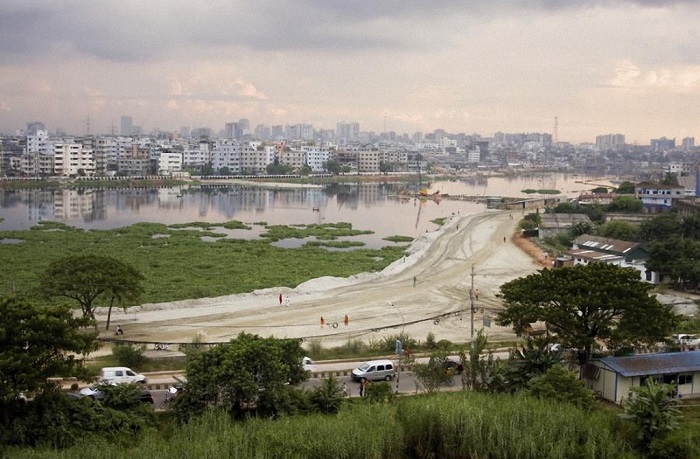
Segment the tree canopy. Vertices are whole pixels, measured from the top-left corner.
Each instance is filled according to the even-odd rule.
[[[637,270],[604,263],[591,263],[586,265],[545,270],[512,281],[501,286],[499,295],[504,301],[505,309],[499,313],[496,320],[499,325],[506,326],[512,325],[517,333],[522,333],[526,324],[539,321],[546,322],[549,330],[559,335],[558,340],[566,347],[584,350],[589,356],[597,340],[603,342],[610,349],[643,343],[654,343],[664,339],[671,331],[676,319],[675,313],[648,294],[653,285],[643,283]]]
[[[625,181],[620,184],[620,185],[615,191],[614,189],[614,193],[619,194],[634,194],[635,192],[635,184],[629,181]]]
[[[627,241],[634,242],[638,241],[639,231],[639,227],[636,225],[628,222],[620,221],[609,221],[598,227],[597,231],[597,235],[603,237]]]
[[[673,283],[682,287],[696,288],[700,287],[700,241],[698,241],[674,235],[665,239],[653,241],[649,244],[649,251],[650,257],[646,264],[648,269],[669,277]]]
[[[110,308],[115,301],[122,306],[134,301],[142,291],[141,282],[144,277],[137,269],[112,257],[93,254],[64,257],[52,262],[42,276],[40,288],[41,292],[48,297],[59,296],[77,300],[81,307],[83,316],[94,318],[95,300],[101,297],[110,303]]]
[[[643,221],[640,225],[640,238],[645,241],[660,240],[668,239],[670,237],[674,235],[678,235],[682,233],[682,223],[677,214],[673,213],[663,213],[651,219]]]
[[[628,196],[624,195],[615,197],[611,203],[607,207],[607,212],[635,213],[641,213],[644,208],[642,201],[638,199],[633,196]]]
[[[251,412],[267,415],[274,415],[286,407],[287,383],[299,382],[308,377],[301,364],[304,353],[298,340],[282,340],[241,333],[238,337],[225,344],[219,345],[207,351],[194,355],[187,365],[187,384],[183,397],[178,397],[175,407],[183,419],[191,415],[201,413],[208,407],[220,407],[235,417]]]
[[[69,306],[37,306],[16,298],[0,298],[0,348],[2,352],[0,359],[0,401],[3,411],[22,392],[40,392],[46,388],[48,377],[73,374],[77,369],[76,355],[84,355],[97,349],[96,335],[79,330],[89,324],[90,320],[86,318],[75,318]]]

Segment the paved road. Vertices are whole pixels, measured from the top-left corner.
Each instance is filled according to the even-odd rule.
[[[414,375],[409,371],[398,373],[398,377],[388,382],[397,393],[406,394],[413,394],[417,392]],[[341,376],[337,378],[340,384],[345,383],[348,390],[348,397],[359,397],[359,383],[352,381],[351,376]],[[155,402],[154,406],[157,410],[166,408],[166,389],[151,390]],[[455,375],[450,382],[440,388],[441,391],[447,391],[458,390],[462,388],[460,377],[459,375]],[[298,387],[311,390],[321,384],[323,378],[310,378],[312,379],[298,385]]]

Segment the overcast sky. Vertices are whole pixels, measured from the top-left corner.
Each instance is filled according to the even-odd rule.
[[[310,123],[317,128],[334,128],[338,121],[358,121],[362,131],[430,132],[435,129],[492,136],[494,132],[553,132],[557,115],[559,140],[575,142],[594,141],[597,134],[623,133],[629,143],[648,144],[650,138],[700,136],[700,0],[369,0],[118,0],[1,0],[0,5],[0,130],[12,132],[37,119],[51,130],[61,128],[72,134],[84,134],[88,115],[93,133],[108,133],[113,122],[118,132],[120,116],[129,115],[147,132],[155,128],[176,131],[182,126],[222,129],[225,123],[247,117],[252,125]]]

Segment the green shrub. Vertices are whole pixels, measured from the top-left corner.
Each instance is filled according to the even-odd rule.
[[[112,352],[119,366],[125,366],[133,369],[137,369],[145,363],[146,358],[143,354],[146,345],[139,346],[123,343],[113,345]]]
[[[700,458],[700,438],[697,431],[693,430],[693,426],[687,426],[686,428],[673,431],[665,435],[655,438],[649,446],[648,458],[652,459],[691,459]]]
[[[389,382],[375,382],[375,383],[366,384],[364,398],[369,404],[379,404],[392,403],[395,396],[394,390]]]

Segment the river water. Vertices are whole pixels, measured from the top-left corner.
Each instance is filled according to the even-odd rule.
[[[372,249],[391,244],[381,238],[394,235],[417,236],[438,227],[432,220],[457,214],[470,214],[483,211],[486,205],[467,200],[442,199],[438,201],[398,197],[405,185],[379,182],[355,184],[334,184],[316,188],[265,188],[246,185],[197,189],[176,188],[51,190],[0,190],[0,230],[26,230],[43,220],[56,221],[84,229],[112,229],[140,222],[155,222],[167,224],[198,222],[220,223],[231,220],[281,225],[349,222],[357,229],[375,231],[372,235],[355,236],[350,239],[363,242]],[[494,196],[534,198],[540,195],[523,193],[525,189],[558,189],[562,196],[574,197],[600,185],[610,184],[609,177],[562,174],[540,174],[505,177],[482,176],[433,182],[426,185],[430,192],[439,191],[443,194],[479,197]],[[232,236],[247,239],[257,237],[265,228],[255,224],[252,231],[236,230],[227,232]],[[287,247],[298,247],[304,241],[286,240],[277,244]]]

